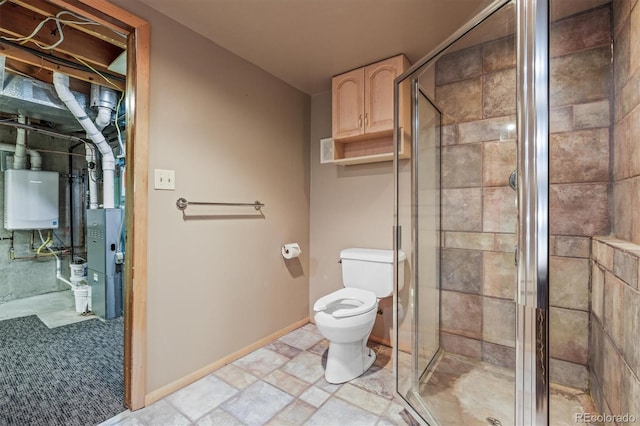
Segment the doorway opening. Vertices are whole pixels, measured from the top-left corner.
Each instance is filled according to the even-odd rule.
[[[58,381],[61,400],[71,387],[68,381],[88,379],[98,368],[87,362],[108,353],[116,356],[105,363],[118,372],[119,389],[111,391],[118,396],[122,411],[125,406],[135,409],[144,406],[144,297],[133,297],[146,292],[146,192],[148,108],[148,23],[104,1],[34,3],[17,0],[0,1],[0,97],[2,149],[3,225],[0,243],[6,247],[0,291],[0,319],[10,332],[2,334],[19,348],[40,332],[43,352],[48,350],[71,366],[74,374],[50,371],[49,378]],[[73,339],[85,354],[52,351],[56,345],[63,347]],[[15,370],[9,369],[3,385],[11,387],[21,362],[15,361]],[[46,404],[54,411],[59,405],[50,397]],[[17,410],[29,411],[29,407],[16,400]],[[86,421],[90,407],[80,413]],[[105,388],[116,386],[102,379]],[[17,394],[25,389],[9,389]],[[115,338],[117,345],[108,349]]]

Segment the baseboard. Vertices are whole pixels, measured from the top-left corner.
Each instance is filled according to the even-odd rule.
[[[310,322],[308,317],[305,318],[258,341],[229,355],[206,366],[178,380],[151,392],[145,396],[145,407],[189,385],[222,367],[272,342],[294,330],[303,326]]]

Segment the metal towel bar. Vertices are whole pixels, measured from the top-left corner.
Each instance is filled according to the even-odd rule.
[[[188,201],[184,198],[180,198],[176,201],[176,205],[178,209],[184,211],[190,205],[198,205],[221,206],[253,206],[257,210],[262,210],[260,209],[266,205],[257,201],[253,203],[235,203],[213,202],[200,202]]]

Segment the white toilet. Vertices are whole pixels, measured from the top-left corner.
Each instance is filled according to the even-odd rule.
[[[377,315],[378,299],[393,295],[393,250],[388,250],[357,248],[349,248],[340,252],[344,288],[322,297],[314,303],[315,324],[322,335],[330,342],[325,371],[325,377],[328,382],[337,384],[349,381],[363,374],[374,362],[376,358],[375,352],[366,346]],[[399,251],[399,262],[405,261],[405,254]]]

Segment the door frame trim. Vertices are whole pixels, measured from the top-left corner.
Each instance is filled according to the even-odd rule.
[[[105,0],[48,0],[55,4],[127,35],[126,124],[127,142],[126,146],[127,168],[126,179],[125,222],[127,231],[125,273],[124,326],[124,401],[126,406],[132,410],[137,410],[145,406],[146,387],[146,362],[147,260],[147,238],[148,180],[150,65],[150,26],[147,21]]]

